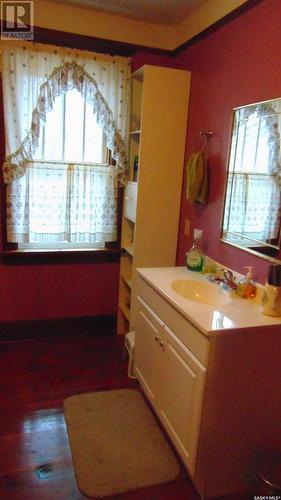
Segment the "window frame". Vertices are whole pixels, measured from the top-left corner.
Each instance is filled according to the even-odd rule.
[[[233,137],[234,138],[233,132],[235,116],[235,112],[241,109],[270,103],[276,101],[281,101],[280,97],[268,100],[242,106],[236,107],[232,109],[232,121],[230,130],[229,141],[227,165],[227,171],[225,180],[223,202],[221,220],[221,224],[220,241],[224,244],[234,247],[251,254],[274,263],[280,263],[281,253],[281,234],[280,223],[279,226],[279,235],[276,240],[269,242],[264,242],[245,236],[245,240],[254,242],[252,246],[241,244],[242,237],[240,241],[227,239],[228,234],[238,235],[239,234],[228,230],[228,224],[227,220],[229,216],[226,212],[227,198],[229,190],[229,181],[231,174],[234,180],[236,174],[255,175],[262,175],[269,178],[275,176],[268,172],[259,173],[257,171],[249,173],[250,172],[241,170],[236,172],[232,169],[230,170]],[[260,130],[260,115],[259,118],[259,127],[257,139],[259,138]],[[257,147],[255,150],[255,162],[256,160]]]
[[[19,249],[17,243],[12,243],[7,241],[7,228],[6,219],[7,215],[6,208],[6,186],[3,179],[3,173],[2,168],[0,170],[0,194],[1,198],[0,205],[0,255],[1,259],[5,264],[10,262],[22,264],[29,263],[47,263],[57,261],[60,263],[62,258],[67,261],[72,260],[80,262],[115,262],[120,260],[121,248],[121,229],[124,188],[118,181],[117,198],[117,240],[113,242],[106,242],[104,248],[81,248],[41,249]],[[5,139],[4,116],[4,107],[2,77],[2,72],[0,67],[0,125],[3,131],[0,137],[0,158],[2,167],[5,157]],[[114,166],[115,162],[111,156],[111,152],[107,148],[107,161]]]

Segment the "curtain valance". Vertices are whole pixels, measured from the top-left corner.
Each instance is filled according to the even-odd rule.
[[[8,183],[24,174],[27,162],[33,159],[33,155],[37,148],[41,125],[46,119],[46,113],[52,110],[55,98],[68,90],[75,89],[80,92],[86,101],[91,104],[98,123],[102,128],[106,136],[107,146],[111,151],[116,163],[119,178],[124,184],[127,171],[125,154],[128,129],[131,76],[130,58],[115,57],[70,49],[47,46],[40,44],[10,42],[4,45],[2,50],[3,88],[5,103],[6,156],[4,166],[4,181]]]

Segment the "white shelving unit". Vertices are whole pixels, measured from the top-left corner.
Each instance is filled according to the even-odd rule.
[[[131,114],[131,131],[129,135],[129,181],[125,189],[123,211],[121,244],[122,250],[120,269],[118,321],[118,334],[124,334],[135,328],[136,308],[135,283],[137,267],[174,266],[176,259],[178,228],[187,120],[191,73],[187,71],[146,65],[133,74]],[[133,182],[134,174],[134,159],[138,155],[138,171],[137,182]]]

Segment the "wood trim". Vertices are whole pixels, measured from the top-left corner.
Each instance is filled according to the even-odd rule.
[[[34,40],[35,42],[68,47],[100,53],[105,53],[111,55],[117,55],[126,57],[130,57],[139,51],[143,51],[159,55],[168,55],[172,53],[172,51],[134,44],[99,38],[90,36],[64,32],[40,27],[35,27],[34,32]]]
[[[7,265],[27,265],[36,264],[42,265],[57,264],[59,265],[73,263],[93,263],[97,264],[102,263],[111,263],[120,261],[121,252],[120,248],[106,248],[99,250],[90,249],[48,250],[8,250],[0,252],[0,259],[2,264]]]
[[[263,0],[249,0],[243,4],[232,11],[211,25],[193,37],[182,44],[172,51],[169,55],[176,56],[192,45],[205,38],[211,34],[224,25],[238,17],[245,12],[259,4],[265,1]]]
[[[220,19],[216,22],[173,50],[164,49],[160,49],[148,46],[133,44],[83,35],[74,34],[40,27],[35,27],[34,35],[36,42],[52,44],[97,52],[106,53],[111,55],[132,56],[141,51],[158,55],[170,56],[174,57],[195,43],[206,37],[224,25],[260,3],[264,2],[264,0],[249,0]]]
[[[114,313],[111,315],[104,315],[62,318],[41,320],[15,321],[0,322],[0,343],[4,341],[30,340],[35,339],[50,338],[68,336],[83,335],[87,334],[92,335],[110,335],[114,336],[116,331],[117,317]]]
[[[16,250],[18,247],[16,243],[11,243],[7,242],[7,233],[6,210],[6,187],[4,183],[2,165],[4,161],[6,153],[5,146],[5,137],[4,114],[4,106],[3,91],[2,78],[0,78],[0,129],[2,130],[2,134],[0,136],[0,199],[1,197],[0,204],[0,256],[2,251],[7,250]]]
[[[6,192],[4,184],[2,164],[3,164],[5,156],[5,138],[4,115],[4,104],[3,93],[2,78],[0,78],[0,128],[2,133],[0,135],[0,249],[2,250],[5,244],[6,226]]]

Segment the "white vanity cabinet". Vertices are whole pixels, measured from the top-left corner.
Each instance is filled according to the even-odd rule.
[[[280,374],[281,370],[281,318],[270,318],[261,314],[259,304],[234,297],[227,304],[213,307],[179,298],[170,285],[176,279],[205,280],[204,276],[190,272],[183,268],[148,268],[139,270],[137,284],[137,301],[135,355],[135,367],[138,380],[181,458],[203,500],[247,489],[255,455],[259,450],[275,448],[281,450],[281,435],[280,431],[281,407]]]
[[[195,470],[202,404],[205,382],[205,374],[206,370],[196,358],[192,354],[165,325],[164,346],[164,366],[160,406],[160,418],[188,468],[189,472],[194,476]]]
[[[159,395],[161,391],[163,368],[164,338],[163,323],[158,317],[141,298],[138,297],[137,328],[137,333],[141,332],[136,341],[137,347],[137,351],[136,370],[140,381],[149,399],[154,406],[158,408],[159,406]]]
[[[135,369],[139,380],[147,396],[154,407],[160,419],[192,476],[194,476],[195,471],[201,412],[206,369],[203,365],[161,318],[161,311],[156,306],[158,314],[154,311],[155,305],[151,296],[154,292],[149,286],[142,281],[142,297],[138,295],[138,303],[136,335],[136,360]],[[160,309],[166,307],[165,301],[159,296]],[[177,314],[174,310],[174,319],[177,323]]]

